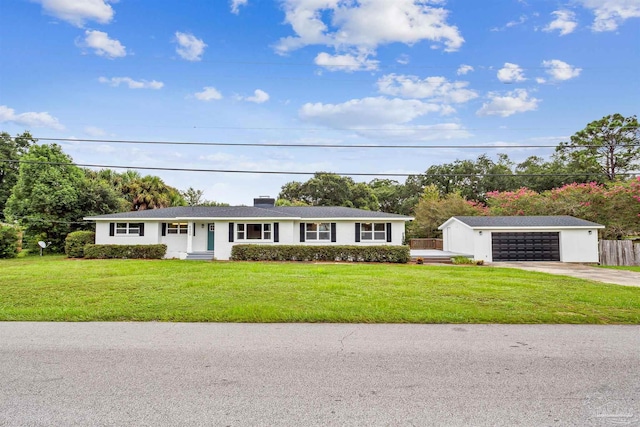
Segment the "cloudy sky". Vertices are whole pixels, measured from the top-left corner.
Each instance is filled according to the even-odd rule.
[[[548,156],[554,149],[518,147],[524,145],[556,145],[591,121],[611,113],[637,114],[640,106],[640,52],[640,0],[188,0],[2,0],[0,35],[0,129],[15,134],[29,129],[37,138],[74,138],[61,144],[77,163],[139,167],[182,168],[216,170],[363,173],[421,173],[432,164],[505,152],[517,161],[534,154]],[[163,177],[167,183],[182,190],[190,186],[204,190],[208,199],[236,204],[248,204],[255,195],[276,196],[284,182],[308,179],[305,175],[220,173],[140,170]],[[90,139],[211,143],[232,145],[171,145],[94,142]],[[330,147],[326,145],[448,146],[434,149]],[[320,147],[236,146],[232,144],[300,144]],[[481,148],[454,148],[463,144]]]

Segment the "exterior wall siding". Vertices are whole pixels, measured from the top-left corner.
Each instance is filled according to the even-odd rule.
[[[192,252],[207,251],[208,223],[215,223],[214,246],[214,257],[219,260],[230,260],[232,247],[237,244],[276,244],[289,245],[293,244],[322,245],[402,245],[405,232],[405,221],[378,221],[392,224],[392,242],[378,240],[355,242],[355,224],[362,221],[334,221],[326,220],[304,221],[274,221],[242,220],[234,221],[234,242],[229,242],[229,221],[196,221],[189,225],[195,227],[195,237],[193,233],[193,228],[189,227],[187,234],[169,234],[161,237],[162,222],[156,221],[145,222],[145,236],[109,236],[109,222],[98,221],[96,225],[96,244],[152,244],[161,243],[167,245],[167,251],[166,258],[184,258],[188,250],[188,236],[192,234]],[[300,241],[300,222],[336,222],[336,242],[324,241]],[[251,223],[272,224],[272,238],[268,240],[237,240],[237,223]],[[273,226],[275,222],[279,223],[279,242],[274,242],[273,235]]]

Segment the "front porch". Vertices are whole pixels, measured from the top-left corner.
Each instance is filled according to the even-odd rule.
[[[410,252],[411,260],[414,261],[418,258],[422,258],[424,263],[451,263],[451,257],[462,256],[470,258],[473,258],[473,255],[459,253],[440,250],[432,249],[411,249]]]

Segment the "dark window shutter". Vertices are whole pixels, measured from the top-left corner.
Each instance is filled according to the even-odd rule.
[[[234,242],[234,223],[230,222],[232,223],[229,223],[229,242]]]
[[[162,223],[162,229],[161,234],[162,236],[166,236],[167,227],[167,223]]]
[[[193,226],[193,236],[197,235],[196,234],[196,223],[194,222],[192,226]]]
[[[114,236],[115,234],[115,223],[110,223],[109,226],[109,236]]]
[[[392,223],[387,223],[386,226],[386,241],[388,242],[392,242]]]
[[[361,239],[360,238],[361,224],[359,223],[355,223],[355,242],[360,242]]]
[[[331,223],[331,242],[336,242],[337,240],[336,223]]]
[[[300,223],[300,242],[305,242],[305,223]]]
[[[144,223],[140,223],[139,226],[139,236],[144,236]]]
[[[277,243],[278,241],[279,243],[279,223],[277,222],[273,224],[273,241]]]

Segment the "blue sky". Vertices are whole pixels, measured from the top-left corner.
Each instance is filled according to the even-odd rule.
[[[118,0],[7,0],[0,3],[0,15],[4,17],[0,32],[0,129],[15,134],[29,129],[38,138],[73,138],[79,141],[60,143],[76,163],[227,170],[368,173],[419,173],[436,164],[504,152],[517,162],[531,155],[549,156],[552,148],[519,148],[523,145],[556,145],[591,121],[611,113],[637,114],[640,106],[640,0],[358,0]],[[282,185],[290,180],[307,180],[307,176],[149,171],[160,176],[169,184],[183,190],[190,186],[204,190],[206,198],[234,204],[248,204],[255,195],[277,195]],[[256,147],[148,145],[87,142],[82,139],[244,143],[387,145],[476,145],[488,148],[401,149]]]

